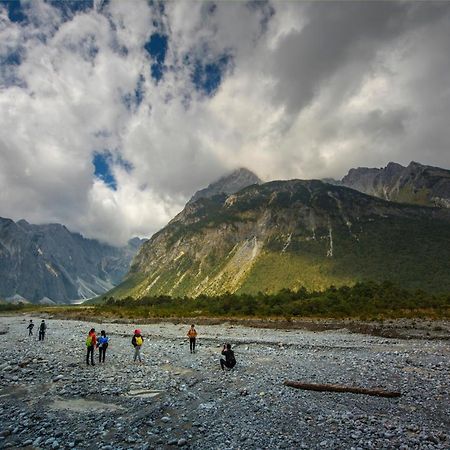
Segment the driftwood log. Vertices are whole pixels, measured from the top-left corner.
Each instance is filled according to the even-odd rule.
[[[330,384],[323,384],[307,383],[292,381],[284,381],[284,385],[298,389],[318,391],[339,392],[362,394],[373,396],[394,398],[395,397],[400,397],[402,393],[398,392],[387,391],[380,389],[371,389],[338,385]]]

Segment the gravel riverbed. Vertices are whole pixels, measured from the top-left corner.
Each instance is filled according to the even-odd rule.
[[[38,342],[36,327],[33,337],[27,337],[28,316],[0,317],[0,448],[147,449],[193,448],[202,449],[450,449],[450,340],[403,340],[350,333],[346,330],[315,331],[252,328],[225,324],[197,326],[199,335],[197,353],[190,354],[186,335],[189,324],[159,324],[139,325],[145,340],[142,350],[143,365],[133,365],[131,339],[134,326],[114,323],[93,324],[85,322],[49,319],[46,341]],[[285,380],[339,384],[369,388],[380,388],[401,392],[401,398],[385,398],[354,394],[304,391],[283,386]],[[105,364],[85,365],[85,337],[92,326],[98,331],[105,329],[110,338]],[[238,364],[233,371],[222,372],[218,363],[223,342],[232,342]]]

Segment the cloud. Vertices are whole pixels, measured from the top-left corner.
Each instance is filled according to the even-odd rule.
[[[333,4],[326,2],[178,2],[150,3],[143,1],[119,0],[107,2],[81,2],[77,8],[68,8],[66,2],[23,1],[19,9],[0,2],[0,216],[40,223],[58,221],[88,236],[119,245],[134,235],[149,236],[175,216],[192,193],[235,167],[246,166],[267,180],[278,178],[340,177],[352,166],[381,166],[392,160],[407,164],[411,159],[449,168],[450,58],[448,50],[450,5],[440,2],[349,2]]]

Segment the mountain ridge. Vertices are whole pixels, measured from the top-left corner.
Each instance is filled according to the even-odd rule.
[[[450,208],[450,170],[426,165],[413,161],[406,167],[394,162],[389,162],[386,167],[380,169],[363,167],[353,168],[337,184],[352,188],[364,193],[396,202]]]
[[[66,226],[55,223],[39,225],[31,224],[22,219],[16,222],[10,219],[0,217],[0,297],[7,298],[19,295],[32,302],[51,301],[59,303],[96,296],[110,289],[120,282],[128,269],[132,258],[141,245],[135,240],[130,240],[127,246],[119,248],[110,246],[91,239],[86,239],[80,234],[69,231]]]
[[[164,228],[157,233],[144,245],[134,260],[126,280],[108,294],[120,297],[129,295],[138,298],[148,295],[161,295],[192,296],[235,292],[239,293],[272,292],[285,288],[323,289],[331,285],[344,285],[370,279],[399,281],[402,286],[414,288],[423,287],[432,291],[442,288],[450,290],[450,277],[444,274],[450,267],[450,210],[391,202],[342,186],[336,186],[317,180],[288,180],[249,186],[234,194],[220,194],[191,203]]]

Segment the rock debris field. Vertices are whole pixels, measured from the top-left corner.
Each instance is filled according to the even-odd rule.
[[[185,337],[189,324],[158,324],[140,325],[145,341],[142,349],[143,365],[133,365],[131,339],[134,325],[112,323],[94,324],[79,321],[47,320],[48,329],[45,342],[27,336],[28,316],[0,317],[0,448],[149,449],[191,448],[198,449],[450,449],[450,388],[449,357],[450,345],[448,340],[398,340],[351,333],[345,330],[316,332],[309,331],[261,329],[223,324],[198,326],[199,335],[197,353],[191,354]],[[385,398],[354,394],[305,391],[283,386],[285,380],[340,384],[368,388],[380,388],[401,392],[401,398]],[[105,364],[85,365],[85,337],[92,325],[98,331],[105,329],[110,338]],[[232,342],[238,364],[233,371],[223,373],[218,365],[223,342]]]

